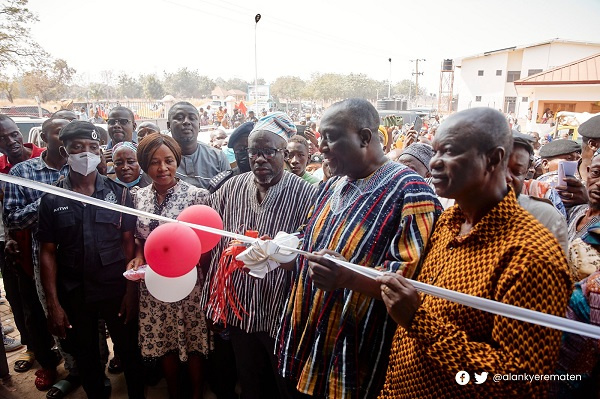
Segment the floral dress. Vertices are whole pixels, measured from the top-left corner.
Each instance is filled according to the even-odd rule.
[[[195,353],[206,356],[212,348],[212,341],[207,325],[205,315],[200,306],[200,300],[204,279],[200,268],[197,268],[198,278],[195,287],[187,297],[177,302],[171,303],[163,302],[153,297],[148,291],[144,282],[140,282],[139,327],[139,343],[141,347],[142,355],[146,358],[157,358],[169,353],[178,353],[180,361],[187,361],[188,354]],[[162,204],[158,204],[155,190],[152,185],[132,191],[136,209],[175,219],[185,208],[193,205],[206,203],[204,199],[208,192],[178,180],[177,184],[169,190]],[[145,240],[154,229],[164,223],[139,216],[135,236]]]

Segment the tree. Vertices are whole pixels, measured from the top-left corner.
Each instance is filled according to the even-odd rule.
[[[161,99],[165,94],[163,86],[160,80],[156,75],[152,74],[153,75],[142,75],[139,79],[143,87],[143,93],[145,98],[152,99]]]
[[[140,98],[142,96],[143,88],[141,83],[136,79],[129,76],[125,74],[121,74],[118,78],[117,90],[120,97],[136,98]]]
[[[345,77],[345,97],[354,97],[370,99],[377,99],[378,91],[380,83],[368,77],[364,74],[352,74]]]
[[[197,70],[191,71],[184,67],[173,73],[165,73],[165,78],[164,85],[168,93],[177,97],[195,97],[197,98],[208,97],[215,85],[214,81],[207,77],[199,74]]]
[[[75,72],[74,68],[70,68],[65,60],[59,59],[54,61],[52,69],[47,69],[37,68],[23,74],[22,81],[24,87],[27,94],[31,96],[37,96],[43,102],[60,99],[66,92]]]
[[[13,103],[15,96],[17,96],[19,92],[18,86],[18,82],[6,76],[0,76],[0,91],[7,98],[10,103]]]
[[[301,78],[293,76],[284,76],[282,77],[278,77],[271,85],[270,90],[273,95],[281,99],[292,100],[298,100],[302,98],[302,94],[306,84]]]
[[[27,94],[32,97],[37,96],[41,102],[46,102],[52,99],[51,93],[53,85],[52,79],[48,75],[46,71],[37,69],[35,70],[24,73],[22,77],[22,83]]]
[[[31,39],[29,23],[38,21],[38,17],[27,8],[28,0],[4,0],[0,6],[0,71],[6,71],[12,68],[20,69],[27,66],[35,66],[39,68],[41,65],[45,65],[48,55],[39,45],[39,44]]]
[[[327,101],[343,98],[345,97],[345,80],[343,75],[331,73],[325,74],[317,74],[313,75],[310,85],[312,94],[315,99],[321,99]]]
[[[234,89],[242,91],[247,92],[248,88],[248,82],[242,79],[238,78],[233,78],[226,81],[225,86],[226,90],[232,90]]]
[[[404,79],[393,87],[392,95],[401,95],[406,97],[410,97],[415,98],[415,82],[408,79]],[[427,95],[427,89],[423,86],[420,85],[419,90],[419,95]]]

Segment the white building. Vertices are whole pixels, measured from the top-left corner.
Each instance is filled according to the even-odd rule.
[[[475,107],[491,107],[506,112],[515,112],[517,117],[525,117],[529,108],[533,105],[529,96],[520,96],[517,92],[513,82],[539,73],[595,54],[600,53],[600,43],[582,42],[557,39],[553,39],[548,41],[529,45],[517,46],[486,52],[482,54],[455,59],[456,71],[456,87],[455,92],[458,96],[458,111]]]

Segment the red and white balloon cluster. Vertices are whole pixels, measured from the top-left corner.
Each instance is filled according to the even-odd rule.
[[[145,281],[148,291],[157,299],[164,302],[175,302],[183,299],[191,293],[197,281],[197,271],[196,267],[202,254],[208,252],[214,248],[221,239],[220,235],[197,230],[180,223],[164,223],[151,232],[146,241],[144,249],[144,255],[148,265],[145,274]],[[223,230],[223,223],[221,217],[214,209],[204,205],[195,205],[184,209],[176,219],[180,221],[214,228]]]

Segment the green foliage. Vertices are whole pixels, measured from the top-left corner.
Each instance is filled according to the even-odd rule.
[[[153,75],[143,75],[140,77],[140,81],[143,87],[143,94],[145,98],[150,99],[161,99],[165,94],[163,86],[160,80],[156,75],[152,74]]]
[[[29,67],[36,67],[40,68],[48,60],[48,55],[36,42],[31,39],[29,24],[38,20],[37,16],[27,8],[28,0],[3,0],[0,4],[0,71],[5,72],[12,69],[20,70]]]
[[[121,74],[118,79],[117,94],[122,98],[126,97],[129,98],[141,98],[143,91],[143,87],[141,83],[136,79],[129,76],[125,74]]]
[[[59,59],[54,61],[51,70],[39,68],[26,72],[22,76],[21,81],[26,93],[32,97],[37,96],[43,102],[51,100],[57,100],[63,97],[66,93],[73,77],[75,70],[69,66],[65,60]]]
[[[215,85],[211,79],[205,76],[201,76],[197,70],[189,70],[186,68],[182,68],[174,73],[165,73],[164,87],[168,93],[176,97],[189,98],[195,97],[196,98],[208,97]]]

